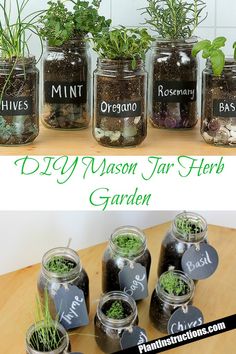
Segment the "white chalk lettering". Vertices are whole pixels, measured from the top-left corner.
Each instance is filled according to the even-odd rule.
[[[212,262],[210,258],[209,254],[206,250],[205,253],[201,255],[203,256],[196,262],[194,264],[192,261],[188,261],[186,264],[187,267],[190,273],[191,273],[196,269],[201,268],[210,264],[212,264]]]
[[[134,280],[133,281],[131,286],[130,287],[130,288],[125,287],[124,290],[125,293],[131,296],[133,296],[134,292],[140,289],[141,292],[144,292],[145,288],[145,286],[143,284],[146,278],[146,274],[144,274],[143,277],[140,277],[140,275],[136,275]]]

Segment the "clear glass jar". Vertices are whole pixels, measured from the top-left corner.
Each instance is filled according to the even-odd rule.
[[[88,45],[86,40],[81,38],[69,41],[60,47],[47,47],[43,62],[43,102],[42,115],[43,123],[49,128],[67,130],[80,130],[88,127],[90,121],[91,113],[91,59],[88,50]]]
[[[120,340],[124,331],[129,329],[133,326],[138,325],[138,316],[136,304],[134,300],[129,296],[122,292],[118,291],[108,293],[102,296],[98,305],[97,310],[94,321],[95,329],[95,335],[96,341],[100,349],[105,353],[112,353],[121,350]],[[126,318],[118,320],[112,319],[107,316],[106,312],[111,306],[115,301],[121,301],[126,313]]]
[[[54,324],[56,329],[58,329],[58,333],[59,333],[62,339],[61,338],[61,343],[58,349],[52,351],[46,353],[50,354],[67,354],[70,347],[69,338],[69,337],[64,327],[59,324],[55,322]],[[32,337],[40,326],[42,326],[43,322],[39,322],[39,323],[32,325],[28,330],[26,334],[26,353],[29,354],[36,354],[45,353],[44,349],[41,351],[35,350],[33,346],[31,341]]]
[[[151,256],[149,251],[147,247],[147,243],[145,234],[139,229],[135,227],[129,226],[122,226],[124,227],[117,228],[112,234],[109,241],[109,244],[104,254],[102,264],[102,288],[104,293],[117,290],[123,290],[120,286],[119,278],[119,274],[122,269],[126,266],[132,264],[132,262],[140,264],[146,269],[146,275],[148,281],[151,263]],[[117,237],[125,236],[130,235],[136,237],[140,240],[140,248],[135,250],[134,252],[125,253],[123,249],[118,247],[116,243],[114,242]]]
[[[184,306],[192,304],[192,300],[194,295],[195,287],[194,282],[184,273],[180,271],[174,271],[172,272],[180,278],[187,286],[189,290],[187,294],[178,296],[171,294],[167,293],[161,286],[161,279],[167,272],[161,275],[159,279],[152,295],[149,314],[152,322],[156,329],[163,333],[167,333],[168,332],[167,328],[169,320],[173,313],[180,307],[184,307]]]
[[[194,38],[175,41],[162,39],[158,39],[153,47],[150,57],[150,69],[149,92],[149,106],[150,120],[153,126],[157,128],[178,129],[186,129],[193,128],[197,123],[198,118],[197,99],[198,60],[191,55],[192,47],[198,41]]]
[[[93,126],[93,136],[100,144],[109,147],[126,147],[139,145],[146,138],[147,132],[147,74],[145,70],[143,61],[138,61],[135,69],[132,69],[132,60],[118,60],[98,59],[97,68],[94,73],[94,103]]]
[[[215,145],[228,146],[236,146],[236,99],[235,101],[236,93],[236,60],[227,58],[226,60],[224,69],[221,76],[214,76],[211,64],[209,60],[206,65],[206,69],[204,70],[202,79],[203,81],[202,110],[201,131],[202,136],[207,143]]]
[[[36,66],[36,62],[35,57],[28,57],[30,58],[18,59],[17,62],[0,59],[0,94],[3,94],[0,98],[0,145],[10,146],[28,144],[34,141],[39,133],[39,72]]]
[[[55,318],[57,314],[54,299],[56,294],[62,286],[63,287],[68,288],[69,285],[77,287],[83,291],[88,314],[89,312],[89,280],[88,276],[86,272],[83,268],[81,264],[80,258],[77,253],[73,250],[68,248],[60,247],[62,248],[56,248],[49,251],[43,256],[42,263],[41,271],[38,280],[38,290],[41,298],[44,302],[45,288],[48,292],[49,296],[49,302],[51,315]],[[47,263],[55,257],[63,257],[67,261],[74,263],[74,267],[68,272],[59,274],[55,272],[52,272],[47,269]]]
[[[160,255],[159,259],[158,272],[158,276],[161,276],[161,274],[171,269],[182,270],[181,262],[183,254],[193,245],[199,243],[203,242],[207,242],[207,223],[205,219],[201,216],[195,213],[188,212],[184,212],[177,215],[174,220],[171,228],[167,233],[162,243]],[[192,233],[185,234],[180,232],[177,222],[180,217],[186,217],[195,225],[199,225],[199,230]]]

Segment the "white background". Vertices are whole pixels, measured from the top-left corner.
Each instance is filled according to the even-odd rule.
[[[160,212],[155,211],[151,212],[47,212],[0,212],[0,220],[1,228],[0,241],[1,245],[0,274],[3,274],[27,266],[40,262],[43,254],[49,249],[60,246],[66,246],[69,238],[72,238],[71,248],[77,249],[81,249],[107,240],[112,232],[117,227],[127,225],[133,225],[141,228],[145,228],[166,222],[172,220],[179,211],[170,211]],[[236,228],[236,213],[227,211],[208,212],[204,211],[197,212],[204,216],[209,224],[219,225]],[[157,235],[157,237],[163,238],[165,235]]]

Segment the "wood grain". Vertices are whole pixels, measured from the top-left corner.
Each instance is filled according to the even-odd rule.
[[[139,147],[121,149],[111,148],[105,148],[97,143],[92,136],[91,128],[79,131],[63,131],[48,129],[41,125],[39,137],[30,145],[14,147],[0,147],[0,155],[8,155],[12,156],[17,155],[23,156],[28,155],[42,155],[51,156],[58,155],[101,156],[107,156],[111,155],[118,156],[144,156],[155,155],[160,156],[183,155],[208,156],[215,155],[219,156],[223,155],[230,156],[234,156],[236,152],[234,148],[215,147],[204,142],[200,134],[198,126],[191,130],[186,131],[160,130],[149,126],[147,139]]]
[[[24,344],[25,332],[34,320],[34,304],[36,292],[36,282],[40,267],[38,264],[0,277],[0,354],[25,354]],[[236,230],[215,226],[209,226],[209,241],[219,251],[220,264],[216,273],[211,278],[198,282],[194,303],[202,310],[206,323],[236,313],[236,259],[235,255],[236,245]],[[71,341],[73,351],[80,351],[86,354],[101,354],[93,337],[93,320],[101,290],[101,260],[106,244],[101,244],[80,251],[81,260],[90,277],[91,302],[90,325],[85,328],[72,332]],[[173,354],[235,354],[236,330],[168,351]],[[146,230],[149,248],[152,254],[152,266],[149,284],[150,295],[154,288],[156,281],[157,265],[161,241],[170,224],[163,224]],[[162,336],[150,325],[148,313],[150,297],[139,304],[140,325],[146,329],[150,340]]]

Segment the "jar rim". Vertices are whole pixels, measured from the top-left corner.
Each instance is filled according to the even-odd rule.
[[[36,65],[36,57],[34,56],[29,55],[29,56],[25,57],[27,56],[23,57],[15,58],[15,60],[14,61],[12,57],[11,60],[4,58],[0,56],[0,65],[4,67],[4,66],[9,67],[11,67],[15,65],[16,67],[19,66],[25,66]]]
[[[97,315],[99,319],[102,323],[103,325],[113,329],[121,329],[126,328],[130,326],[134,323],[136,319],[138,314],[137,307],[135,300],[130,296],[124,292],[120,291],[112,291],[103,295],[100,299],[99,303],[97,307]],[[110,300],[117,301],[123,301],[127,303],[128,303],[132,310],[132,313],[127,317],[123,319],[112,319],[105,315],[103,311],[102,310],[103,306],[109,301],[112,301]]]
[[[88,36],[80,36],[82,37],[72,38],[63,43],[62,45],[56,46],[49,45],[49,41],[47,40],[44,41],[44,47],[46,47],[48,49],[60,50],[69,49],[73,45],[76,47],[81,47],[86,48],[86,47],[88,44]]]
[[[198,42],[198,38],[200,37],[194,36],[188,38],[172,39],[168,39],[161,37],[156,37],[156,39],[154,43],[153,41],[153,46],[155,47],[158,45],[170,45],[170,43],[173,47],[178,46],[183,46],[181,45],[187,46],[191,46]]]
[[[43,352],[46,354],[59,354],[65,350],[67,350],[69,346],[69,336],[64,327],[59,323],[55,321],[53,321],[53,323],[55,327],[63,336],[63,340],[59,348],[55,349],[53,351],[47,352]],[[40,352],[31,347],[30,340],[32,335],[35,331],[36,329],[41,327],[41,325],[45,322],[41,321],[35,324],[31,325],[27,331],[26,336],[26,346],[28,350],[30,350],[31,353],[29,354],[42,354],[42,352]]]
[[[190,212],[184,211],[176,215],[172,223],[172,227],[173,235],[177,240],[187,244],[196,244],[200,242],[202,242],[207,238],[207,234],[208,226],[206,221],[201,215],[194,212]],[[199,221],[202,231],[197,233],[188,233],[188,234],[180,232],[177,225],[177,220],[182,216],[186,216],[188,217],[194,221]]]
[[[100,68],[106,69],[110,70],[124,67],[128,67],[130,70],[134,71],[136,70],[144,67],[144,61],[142,58],[138,59],[136,59],[136,66],[133,70],[132,65],[132,59],[113,59],[97,57],[97,66]]]

